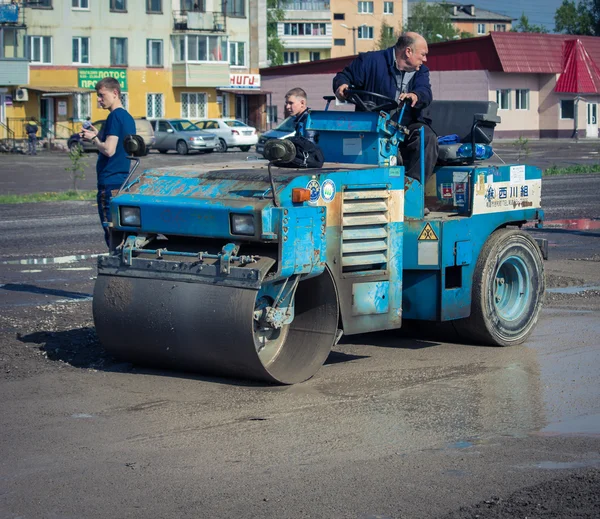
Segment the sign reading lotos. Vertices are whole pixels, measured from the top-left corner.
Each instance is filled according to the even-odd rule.
[[[126,69],[111,69],[89,68],[80,68],[78,71],[78,79],[79,87],[93,89],[98,81],[106,77],[113,77],[119,82],[122,91],[127,91],[127,73]]]

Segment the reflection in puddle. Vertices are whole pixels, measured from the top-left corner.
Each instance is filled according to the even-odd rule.
[[[38,258],[30,258],[15,260],[1,261],[0,264],[28,265],[51,264],[65,264],[72,263],[88,259],[92,259],[101,256],[105,256],[108,254],[89,254],[64,256],[60,257]]]
[[[590,467],[600,466],[600,459],[594,459],[590,460],[571,462],[558,462],[548,461],[536,463],[533,466],[540,469],[552,470],[569,469],[574,469]]]
[[[544,221],[544,228],[549,229],[555,228],[559,228],[573,230],[596,230],[600,229],[600,220],[594,219],[570,219],[548,220]]]
[[[576,294],[588,291],[600,290],[600,286],[596,285],[597,286],[572,286],[568,287],[546,288],[546,292],[552,293],[563,294]]]
[[[571,419],[553,423],[542,429],[541,433],[567,434],[574,435],[586,435],[591,434],[593,435],[600,434],[600,414],[593,414],[591,415],[580,416]]]

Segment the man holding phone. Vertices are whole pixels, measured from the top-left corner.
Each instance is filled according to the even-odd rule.
[[[123,144],[125,136],[136,133],[134,118],[122,107],[120,85],[116,79],[108,77],[98,82],[95,86],[99,104],[110,112],[100,132],[86,120],[83,125],[81,132],[81,137],[91,141],[97,147],[99,154],[96,168],[98,189],[97,197],[99,216],[104,230],[106,243],[110,248],[108,227],[111,221],[110,208],[110,200],[118,191],[129,174],[130,163]]]

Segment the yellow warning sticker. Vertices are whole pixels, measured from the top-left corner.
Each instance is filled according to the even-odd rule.
[[[427,223],[420,234],[418,238],[419,241],[438,241],[438,238],[433,229],[430,223]]]

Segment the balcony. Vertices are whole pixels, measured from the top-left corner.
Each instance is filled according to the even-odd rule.
[[[199,31],[220,33],[224,33],[226,29],[225,17],[222,12],[181,11],[173,11],[173,24],[174,31]]]
[[[19,21],[19,6],[16,4],[0,4],[0,24],[17,24]]]
[[[279,1],[279,8],[288,11],[292,10],[305,11],[330,11],[330,2],[328,1],[295,0],[287,1]]]
[[[230,84],[230,68],[228,63],[197,63],[186,62],[182,63],[173,63],[172,68],[172,82],[174,87],[220,87]]]
[[[29,79],[29,60],[20,58],[4,58],[0,57],[0,85],[5,86],[15,86],[28,83]]]

